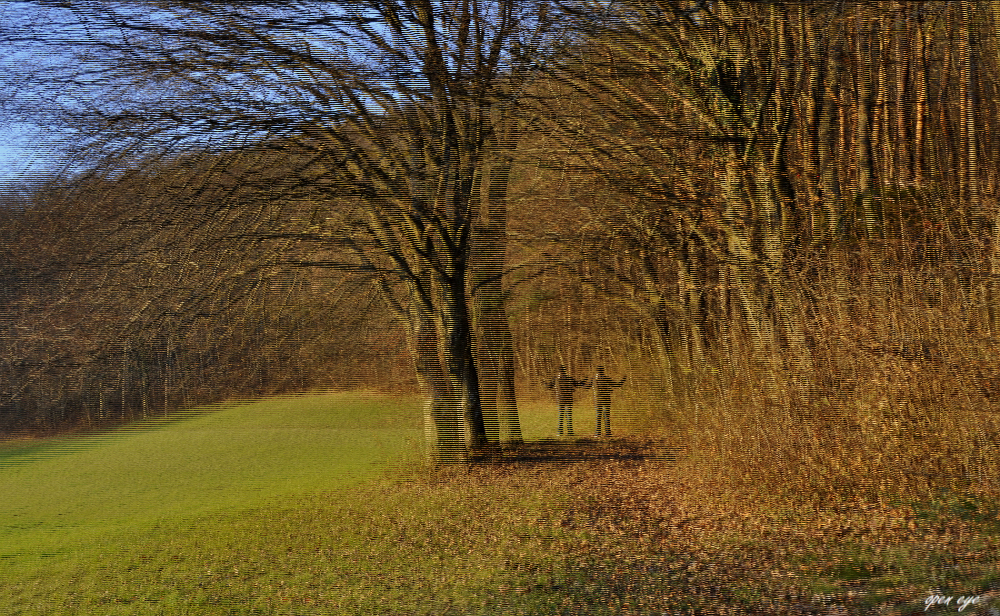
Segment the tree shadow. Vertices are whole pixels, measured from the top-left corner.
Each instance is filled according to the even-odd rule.
[[[470,457],[470,462],[474,464],[507,464],[518,463],[533,464],[556,463],[560,464],[589,462],[602,460],[615,461],[647,461],[676,462],[683,451],[682,447],[671,445],[664,441],[650,438],[627,437],[601,438],[588,437],[573,439],[544,439],[513,444],[491,444],[473,453]]]

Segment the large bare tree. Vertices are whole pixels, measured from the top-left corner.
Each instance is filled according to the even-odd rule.
[[[11,38],[38,44],[48,31],[67,34],[74,62],[37,66],[33,85],[47,84],[58,113],[40,122],[69,127],[92,165],[113,176],[120,169],[196,151],[288,151],[295,161],[281,177],[250,165],[238,183],[259,182],[261,201],[286,200],[309,210],[312,231],[323,230],[332,241],[357,249],[354,261],[337,265],[368,273],[376,282],[386,305],[406,323],[419,381],[428,395],[428,424],[438,460],[459,461],[494,437],[503,423],[508,438],[519,439],[512,385],[512,351],[498,283],[504,257],[504,204],[518,102],[554,40],[556,20],[545,2],[517,0],[401,0],[249,2],[162,1],[137,3],[95,2],[77,6],[39,0],[29,4],[46,22]],[[484,358],[506,417],[484,417],[476,353]],[[254,207],[244,200],[228,204],[223,193],[217,207]],[[330,220],[351,220],[350,230],[329,226]],[[258,226],[245,232],[267,234],[265,215]],[[232,182],[232,170],[220,168],[216,177]],[[474,340],[474,312],[480,316],[478,345]],[[472,246],[490,257],[472,260]],[[342,216],[346,207],[354,208],[358,216]]]

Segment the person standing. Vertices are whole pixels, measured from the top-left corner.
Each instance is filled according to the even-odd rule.
[[[603,422],[605,436],[611,437],[610,422],[610,411],[611,393],[613,388],[621,387],[624,383],[627,377],[623,377],[620,382],[616,381],[605,374],[603,366],[598,366],[594,382],[596,409],[596,431],[595,436],[600,437],[602,434],[602,420]]]
[[[590,384],[586,380],[579,381],[568,374],[564,365],[560,365],[559,372],[553,380],[547,384],[548,388],[555,388],[556,392],[559,410],[559,418],[558,433],[561,438],[564,434],[564,420],[565,422],[565,435],[573,437],[572,416],[572,409],[575,390],[578,387],[590,388]]]

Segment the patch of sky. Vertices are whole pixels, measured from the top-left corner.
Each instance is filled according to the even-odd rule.
[[[0,178],[39,169],[59,169],[62,152],[89,150],[95,158],[166,155],[189,151],[222,151],[297,132],[304,126],[330,125],[370,111],[379,115],[429,98],[424,52],[429,41],[420,16],[409,3],[344,2],[196,3],[140,13],[129,3],[76,4],[26,0],[4,4],[0,12],[0,70],[16,76],[18,96],[0,107]],[[434,3],[433,29],[452,80],[469,79],[474,71],[468,52],[458,45],[461,15],[447,3]],[[547,18],[541,9],[511,17],[528,32],[522,41],[536,48],[543,42],[531,39],[531,28]],[[481,3],[486,44],[502,20],[496,2]],[[163,59],[162,72],[127,74],[130,59],[139,67]],[[501,45],[501,71],[518,61],[512,44]],[[103,118],[115,119],[104,124],[119,128],[97,131]]]
[[[65,80],[70,70],[84,75],[88,67],[70,52],[73,46],[95,35],[88,23],[75,17],[69,3],[34,2],[21,0],[0,4],[0,128],[0,183],[33,183],[66,170],[68,143],[75,133],[52,121],[57,115],[60,108],[75,99],[81,84]]]

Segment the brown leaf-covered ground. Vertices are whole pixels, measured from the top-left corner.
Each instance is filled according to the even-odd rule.
[[[904,614],[957,612],[962,597],[976,597],[961,613],[987,613],[1000,608],[1000,577],[997,570],[1000,517],[987,498],[943,493],[932,499],[914,500],[885,494],[880,500],[841,498],[837,504],[826,504],[811,498],[776,497],[764,486],[735,487],[710,468],[687,458],[681,448],[669,448],[652,440],[581,440],[574,443],[547,442],[524,445],[449,481],[509,484],[511,490],[548,490],[562,498],[551,522],[584,538],[566,551],[567,566],[575,572],[564,589],[566,613],[597,613],[597,604],[620,614]],[[933,594],[942,598],[930,606],[924,602]]]

